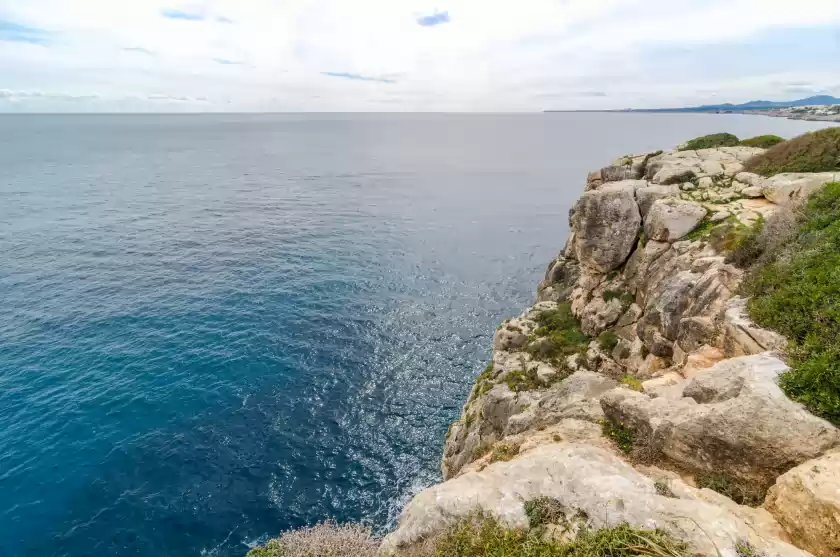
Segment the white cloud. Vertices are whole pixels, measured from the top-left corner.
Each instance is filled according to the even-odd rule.
[[[810,71],[787,59],[732,79],[729,54],[769,34],[810,26],[822,28],[840,24],[840,3],[835,0],[596,0],[528,0],[516,3],[487,0],[352,0],[207,0],[201,1],[99,0],[0,0],[0,86],[17,91],[43,91],[40,97],[15,96],[16,106],[40,110],[73,109],[84,102],[92,110],[110,110],[123,105],[136,109],[161,110],[161,98],[173,99],[174,110],[537,110],[545,108],[602,108],[689,104],[723,96],[732,101],[790,94],[791,86],[778,76],[794,74],[818,91],[840,84],[840,68]],[[660,64],[653,53],[722,44],[702,72],[674,66],[674,54]],[[826,61],[840,57],[840,38],[826,48]],[[3,22],[26,29],[3,38]],[[433,26],[418,24],[442,13]],[[12,97],[0,96],[1,110]],[[809,47],[800,41],[792,49]]]

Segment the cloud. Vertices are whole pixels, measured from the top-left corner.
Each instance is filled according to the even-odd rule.
[[[220,23],[229,24],[233,24],[233,20],[223,16],[217,16],[216,18],[216,22]]]
[[[13,22],[0,19],[0,41],[29,43],[31,44],[46,45],[49,41],[49,34],[46,30],[24,26]]]
[[[25,91],[4,89],[0,89],[0,100],[6,100],[43,99],[58,100],[81,101],[86,101],[95,100],[100,98],[99,94],[89,94],[79,95],[60,93],[37,91]]]
[[[164,8],[160,12],[162,16],[169,19],[193,21],[204,21],[206,18],[205,14],[197,11],[185,11],[181,10]]]
[[[242,62],[239,62],[221,58],[214,58],[213,60],[217,63],[223,65],[242,65]]]
[[[322,75],[353,80],[376,82],[388,84],[392,84],[396,83],[396,80],[385,77],[375,77],[360,75],[360,74],[341,72],[321,72]]]
[[[166,95],[150,95],[145,98],[151,101],[183,102],[191,103],[194,102],[211,102],[208,98],[203,96],[199,97],[184,96]]]
[[[450,17],[448,11],[442,12],[435,12],[434,14],[423,16],[418,17],[416,20],[418,24],[425,27],[429,27],[438,25],[450,22]]]

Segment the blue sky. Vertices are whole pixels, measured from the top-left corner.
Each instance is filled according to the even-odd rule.
[[[840,96],[840,1],[831,0],[529,0],[515,4],[493,0],[217,0],[0,0],[0,111],[428,111],[519,111],[673,106],[757,99],[785,99],[824,93]]]

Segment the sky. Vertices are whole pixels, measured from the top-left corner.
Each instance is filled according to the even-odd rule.
[[[453,111],[540,111],[546,109],[606,109],[670,107],[760,99],[785,100],[820,94],[840,95],[840,0],[404,0],[0,0],[0,112]]]

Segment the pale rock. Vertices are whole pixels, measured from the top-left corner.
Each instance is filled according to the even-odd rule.
[[[697,174],[704,177],[719,177],[724,174],[724,170],[723,166],[720,161],[710,160],[703,160],[700,164],[700,172]]]
[[[622,303],[618,298],[612,298],[607,302],[601,296],[596,296],[585,306],[580,316],[581,322],[581,329],[587,336],[595,336],[617,322],[624,310]]]
[[[741,195],[750,198],[760,198],[764,196],[763,192],[761,187],[751,186],[741,190]]]
[[[647,237],[654,241],[673,242],[678,240],[693,230],[703,219],[707,215],[707,210],[699,204],[690,201],[673,199],[660,199],[653,203],[645,219],[644,231]]]
[[[764,506],[774,516],[789,535],[793,543],[806,549],[818,557],[835,557],[840,555],[840,452],[834,452],[802,464],[782,475],[768,493]]]
[[[588,517],[593,528],[614,526],[625,522],[640,528],[661,528],[689,544],[694,552],[734,556],[736,543],[746,540],[760,551],[768,551],[779,557],[806,557],[806,553],[774,538],[779,528],[764,511],[751,509],[733,511],[733,507],[706,502],[699,492],[677,479],[669,480],[673,491],[680,493],[678,498],[658,495],[653,479],[636,470],[610,451],[587,444],[562,442],[541,444],[510,461],[490,464],[481,471],[471,472],[426,489],[415,496],[403,510],[396,529],[383,540],[381,551],[387,553],[411,546],[443,530],[477,510],[490,514],[509,526],[523,528],[529,526],[523,503],[541,497],[555,498],[572,513],[583,511]],[[743,517],[758,517],[763,515],[761,519],[746,521]],[[770,525],[769,529],[759,529],[763,525]]]
[[[725,355],[721,349],[707,345],[705,345],[686,356],[685,364],[681,370],[682,376],[688,379],[692,379],[699,373],[712,367],[719,362],[725,359]]]
[[[644,246],[639,246],[629,258],[624,270],[624,276],[631,291],[634,292],[643,284],[650,268],[657,259],[670,249],[670,245],[666,242],[647,241]]]
[[[533,321],[528,319],[515,318],[507,321],[496,332],[494,336],[493,345],[494,350],[516,350],[522,347],[527,342],[528,336],[533,330],[537,328],[537,324]]]
[[[735,180],[742,183],[752,187],[757,187],[761,188],[764,181],[764,177],[754,173],[745,172],[741,172],[735,175]]]
[[[668,372],[663,375],[643,382],[642,384],[644,392],[654,397],[671,397],[672,388],[684,382],[684,378],[681,374],[674,372]],[[681,388],[675,397],[679,398],[682,394]]]
[[[571,217],[572,227],[575,232],[575,248],[576,258],[580,263],[606,274],[624,263],[635,245],[641,220],[633,191],[626,188],[615,191],[596,191],[584,193],[575,205]]]
[[[730,357],[756,354],[767,351],[781,351],[786,347],[787,341],[783,336],[775,332],[760,327],[750,320],[747,314],[747,299],[742,297],[734,297],[726,302],[723,323],[723,345],[726,355]]]
[[[695,377],[684,387],[684,397],[677,400],[662,398],[651,399],[644,395],[622,389],[610,391],[601,397],[602,407],[609,420],[627,424],[646,440],[650,451],[661,456],[682,468],[696,472],[715,472],[757,483],[771,481],[792,467],[822,454],[840,444],[840,432],[826,421],[814,416],[786,397],[777,384],[778,376],[789,369],[783,362],[767,353],[724,360]]]
[[[656,200],[678,195],[680,190],[678,185],[652,185],[651,186],[643,187],[636,190],[636,196],[641,216],[644,218],[652,205]]]
[[[706,177],[699,178],[697,182],[697,187],[704,189],[710,188],[714,186],[714,181],[712,177],[704,176]]]
[[[778,205],[792,205],[801,201],[827,183],[840,180],[840,173],[825,172],[823,173],[783,173],[767,178],[762,182],[761,189],[763,196],[770,201]]]

